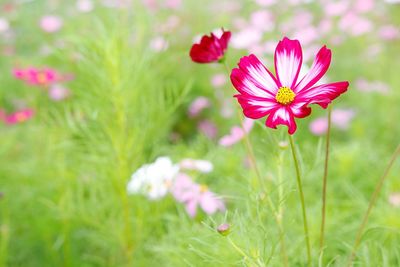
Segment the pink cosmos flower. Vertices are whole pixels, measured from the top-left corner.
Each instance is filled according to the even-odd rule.
[[[46,16],[42,17],[39,24],[43,31],[50,33],[53,33],[59,31],[63,25],[63,22],[61,18],[57,16],[47,15],[49,16]]]
[[[190,56],[193,61],[199,63],[206,63],[217,62],[223,60],[225,52],[228,46],[229,41],[231,37],[231,31],[225,31],[223,28],[221,34],[217,35],[213,33],[209,36],[205,35],[201,38],[200,43],[193,44],[193,45],[190,51]]]
[[[219,211],[225,211],[225,206],[222,200],[214,193],[209,190],[207,186],[197,184],[192,181],[188,175],[180,173],[176,178],[171,191],[174,197],[177,201],[185,204],[186,210],[191,217],[195,217],[199,206],[203,211],[209,215],[213,214]]]
[[[12,125],[24,122],[32,118],[34,114],[34,111],[31,109],[23,109],[12,113],[8,115],[7,114],[3,114],[3,119],[6,124],[11,125]]]
[[[190,105],[188,111],[188,113],[189,117],[194,118],[192,117],[197,117],[202,111],[210,106],[210,102],[208,98],[201,96],[202,97],[197,97]]]
[[[51,86],[48,91],[50,99],[54,100],[55,101],[60,101],[65,99],[69,97],[70,95],[70,91],[66,88],[58,84],[54,84],[56,85]]]
[[[341,130],[347,130],[349,127],[351,122],[355,115],[354,111],[350,109],[334,109],[332,112],[331,120],[332,126],[334,126]],[[309,127],[311,132],[315,135],[319,136],[324,134],[327,132],[328,128],[328,118],[324,117],[321,117],[316,119],[311,122]]]
[[[217,135],[218,130],[216,124],[209,120],[203,120],[199,122],[197,126],[199,131],[204,134],[204,135],[210,139],[214,139]]]
[[[216,88],[218,88],[224,86],[226,83],[227,79],[225,74],[215,74],[211,79],[211,84]]]
[[[219,145],[226,147],[229,147],[235,144],[241,140],[245,135],[245,134],[249,133],[252,128],[254,124],[254,121],[250,119],[246,118],[243,122],[243,128],[239,126],[235,126],[231,128],[231,130],[229,134],[222,137],[219,141]]]
[[[179,165],[181,170],[196,170],[203,173],[208,173],[212,171],[213,169],[213,165],[210,161],[204,160],[199,160],[188,158],[186,158],[181,161]]]
[[[43,69],[34,68],[30,68],[24,69],[16,68],[13,70],[13,74],[16,79],[22,80],[26,82],[26,83],[30,85],[41,86],[47,86],[52,84],[60,80],[61,77],[59,75],[54,69],[47,68]]]
[[[396,192],[398,193],[394,193],[390,194],[389,199],[389,203],[395,207],[400,207],[400,192]]]
[[[256,56],[252,55],[243,57],[238,64],[238,68],[233,69],[231,75],[231,80],[233,85],[239,93],[235,96],[242,107],[245,116],[252,119],[258,119],[268,115],[265,126],[276,129],[281,124],[288,126],[288,134],[293,134],[297,128],[294,118],[303,118],[308,116],[311,112],[310,104],[317,104],[325,108],[336,98],[347,90],[349,84],[347,81],[316,85],[317,82],[321,79],[328,69],[331,61],[331,51],[324,46],[318,52],[309,72],[304,77],[298,78],[302,62],[302,49],[299,40],[291,40],[286,37],[278,43],[275,52],[275,69],[276,77],[262,64]]]

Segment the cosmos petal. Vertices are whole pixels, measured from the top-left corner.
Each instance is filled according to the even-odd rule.
[[[290,109],[285,106],[281,106],[271,112],[266,121],[266,126],[272,128],[276,129],[278,124],[279,125],[284,125],[288,126],[288,134],[292,134],[296,131],[297,127],[296,122],[295,124],[294,116],[291,111]]]
[[[341,94],[347,91],[349,84],[346,80],[341,82],[338,82],[320,85],[318,86],[312,87],[306,90],[301,91],[296,97],[296,103],[303,103],[307,105],[310,104],[317,104],[324,108],[325,108],[336,98]]]
[[[252,97],[244,95],[236,95],[235,97],[237,98],[243,110],[244,115],[249,118],[254,119],[258,119],[265,116],[270,113],[273,109],[275,109],[280,106],[276,103],[276,102],[269,99],[256,97]]]

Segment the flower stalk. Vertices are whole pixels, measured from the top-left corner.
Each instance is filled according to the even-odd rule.
[[[296,172],[297,183],[298,187],[302,210],[303,221],[305,238],[307,250],[307,258],[308,266],[311,266],[311,249],[310,244],[308,227],[306,210],[304,196],[301,179],[299,164],[295,150],[294,141],[293,142],[293,138],[289,133],[289,137],[291,148],[293,158]]]

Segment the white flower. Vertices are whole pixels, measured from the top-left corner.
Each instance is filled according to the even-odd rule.
[[[195,170],[199,171],[203,173],[208,173],[212,171],[213,169],[213,165],[210,161],[204,160],[199,160],[187,158],[181,161],[180,166],[182,169]]]
[[[129,194],[144,194],[149,198],[154,200],[159,199],[166,195],[173,180],[179,171],[179,166],[172,163],[171,159],[167,157],[158,157],[154,163],[144,165],[135,172],[132,176],[127,186],[127,190]]]

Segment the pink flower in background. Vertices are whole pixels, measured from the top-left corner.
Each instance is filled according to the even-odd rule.
[[[391,40],[398,39],[400,36],[400,32],[399,28],[393,25],[385,25],[380,28],[378,33],[381,38],[385,40]]]
[[[9,30],[9,23],[7,19],[3,18],[0,17],[0,33],[1,33],[5,32]]]
[[[197,126],[199,131],[203,134],[210,139],[212,139],[216,138],[217,134],[217,126],[212,121],[208,120],[203,120],[199,122]]]
[[[47,15],[47,16],[42,17],[39,24],[43,31],[50,33],[53,33],[58,31],[62,28],[63,24],[63,20],[60,17],[51,15]]]
[[[369,32],[373,29],[373,25],[371,21],[367,19],[357,15],[355,13],[349,12],[346,14],[340,19],[339,24],[339,28],[344,31],[354,36],[359,36],[365,34]]]
[[[349,6],[349,1],[345,0],[340,0],[342,1],[335,1],[337,2],[332,1],[328,1],[327,3],[323,5],[325,13],[328,16],[337,16],[342,15],[348,10]]]
[[[70,95],[70,91],[66,88],[58,84],[55,84],[50,87],[48,92],[49,94],[50,99],[54,100],[55,101],[60,101],[65,99],[69,97]]]
[[[255,0],[257,4],[264,7],[269,6],[270,6],[276,3],[276,0]]]
[[[92,11],[94,9],[94,5],[92,1],[93,0],[79,0],[76,2],[76,6],[77,10],[83,13],[87,13]]]
[[[354,10],[359,13],[364,13],[369,12],[374,9],[374,0],[356,0],[354,7]]]
[[[29,68],[25,69],[15,68],[13,71],[14,77],[17,79],[25,81],[26,83],[30,85],[43,86],[47,86],[59,81],[60,77],[57,72],[53,69],[47,68],[43,69],[33,68]]]
[[[182,5],[182,0],[165,0],[165,7],[169,8],[170,9],[179,9]]]
[[[187,158],[188,159],[184,159],[180,162],[180,166],[181,170],[196,170],[203,173],[208,173],[212,171],[213,169],[213,165],[210,161],[204,160],[199,160]]]
[[[194,43],[190,51],[190,56],[193,61],[199,63],[206,63],[217,62],[223,59],[228,46],[229,41],[231,37],[231,32],[226,30],[222,29],[221,33],[217,35],[213,33],[209,36],[205,35],[201,38],[200,43]]]
[[[377,92],[382,94],[386,94],[390,91],[390,87],[385,83],[380,81],[368,81],[364,79],[361,78],[361,79],[356,80],[355,85],[356,83],[356,89],[360,90],[358,91],[369,92]]]
[[[209,107],[210,107],[210,102],[208,98],[201,96],[199,97],[197,97],[190,105],[188,110],[188,114],[190,118],[196,117],[205,109]]]
[[[250,21],[252,25],[253,26],[258,29],[264,31],[270,31],[274,29],[274,20],[273,15],[269,12],[265,10],[261,10],[254,12],[251,14]]]
[[[249,133],[252,128],[254,124],[254,120],[246,118],[243,122],[243,128],[239,126],[235,126],[231,128],[231,130],[229,134],[222,137],[219,141],[219,145],[226,147],[229,147],[235,144],[244,138],[245,134]]]
[[[263,34],[260,30],[253,27],[248,27],[235,34],[232,39],[232,45],[234,48],[241,49],[248,49],[257,44],[261,41]]]
[[[347,130],[349,127],[351,122],[355,115],[355,111],[348,109],[336,109],[332,111],[331,120],[332,126],[334,126],[340,129],[341,130]],[[328,128],[328,118],[324,117],[320,117],[312,121],[309,126],[310,130],[313,134],[318,136],[326,133]]]
[[[207,186],[197,184],[191,180],[191,178],[187,174],[180,173],[176,178],[174,183],[171,189],[172,194],[178,202],[184,203],[186,210],[191,217],[195,217],[199,206],[206,214],[211,215],[219,211],[225,211],[225,206],[222,200],[214,193],[209,190]]]
[[[214,74],[216,75],[212,76],[211,83],[215,88],[218,88],[224,86],[226,83],[227,79],[225,74]]]
[[[7,115],[3,111],[3,120],[6,124],[11,125],[22,123],[32,118],[34,114],[34,113],[33,109],[24,109],[17,111]]]
[[[395,207],[400,207],[400,194],[398,191],[397,193],[393,193],[389,195],[389,203]]]
[[[242,107],[246,117],[253,119],[259,119],[268,115],[265,126],[276,129],[278,125],[287,125],[289,134],[293,134],[297,128],[294,118],[303,118],[308,116],[311,112],[310,104],[317,104],[325,108],[336,98],[347,90],[349,84],[347,81],[318,85],[315,84],[324,76],[329,67],[331,59],[331,51],[324,46],[318,52],[309,72],[303,77],[298,79],[299,74],[302,63],[302,49],[299,41],[295,40],[291,40],[286,37],[278,43],[275,53],[275,69],[276,77],[262,64],[256,56],[252,55],[243,57],[238,64],[238,68],[232,69],[231,78],[232,83],[239,93],[235,96]]]
[[[153,51],[157,52],[161,52],[166,50],[168,47],[168,41],[163,38],[162,36],[160,36],[153,38],[150,42],[150,47]]]

